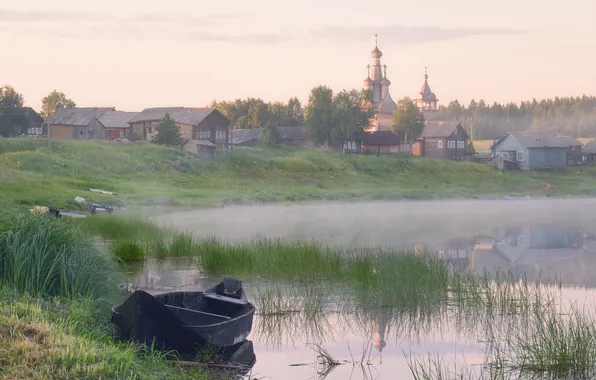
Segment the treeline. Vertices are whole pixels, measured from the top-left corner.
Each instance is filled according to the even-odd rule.
[[[278,101],[274,102],[265,102],[259,98],[237,99],[233,101],[213,101],[210,106],[217,109],[229,119],[236,129],[242,129],[259,128],[264,127],[269,124],[275,126],[298,126],[302,125],[304,120],[303,113],[303,107],[297,97],[291,97],[286,104]]]
[[[24,108],[24,100],[23,95],[19,93],[10,85],[0,86],[0,136],[5,137],[17,136],[26,133],[30,122],[30,116]],[[64,93],[54,90],[42,99],[42,107],[40,116],[46,119],[58,109],[67,108],[76,108],[76,103],[67,97]]]
[[[513,103],[503,104],[495,103],[488,105],[482,100],[478,101],[472,100],[468,106],[461,105],[457,100],[450,102],[448,106],[441,106],[438,113],[439,119],[444,120],[460,120],[474,140],[501,138],[506,132],[519,131],[527,131],[546,132],[577,137],[596,137],[596,96],[583,96],[581,97],[566,97],[541,100],[524,101],[519,104]]]

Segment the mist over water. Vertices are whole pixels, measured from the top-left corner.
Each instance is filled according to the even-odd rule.
[[[312,239],[325,243],[346,246],[381,246],[433,253],[444,258],[453,269],[491,275],[512,269],[532,280],[540,279],[566,305],[574,304],[591,308],[596,307],[596,214],[590,211],[596,208],[596,199],[530,199],[513,200],[485,200],[319,203],[284,205],[229,206],[223,208],[180,212],[155,217],[158,222],[182,228],[198,236],[213,236],[230,241],[248,241],[258,236],[295,240]],[[309,344],[321,343],[335,359],[349,361],[327,374],[326,379],[413,379],[406,356],[411,354],[424,361],[428,356],[439,357],[447,364],[482,365],[485,357],[483,345],[477,341],[483,330],[475,317],[466,316],[467,311],[451,307],[427,315],[405,309],[354,309],[347,313],[335,302],[329,301],[324,313],[315,319],[301,318],[299,314],[272,318],[256,315],[250,339],[254,341],[257,360],[252,375],[293,380],[324,377],[316,370],[317,355]],[[131,277],[131,287],[158,290],[179,288],[204,289],[218,282],[220,278],[202,274],[197,260],[181,259],[162,262],[149,262]],[[286,298],[298,300],[302,291],[293,284],[247,277],[242,279],[252,302],[258,301],[258,294],[269,289],[285,289]],[[314,284],[332,299],[345,298],[342,289]],[[364,354],[366,363],[362,368],[351,361],[360,361]]]
[[[519,200],[468,200],[334,203],[313,203],[301,205],[278,205],[230,206],[214,209],[178,212],[157,217],[159,222],[175,226],[201,236],[213,235],[231,241],[247,241],[257,236],[278,237],[289,239],[312,239],[331,244],[359,246],[368,245],[412,248],[412,244],[428,243],[454,237],[469,237],[489,233],[493,228],[515,225],[555,222],[563,226],[584,226],[596,222],[596,214],[588,211],[596,208],[596,199],[523,199]]]

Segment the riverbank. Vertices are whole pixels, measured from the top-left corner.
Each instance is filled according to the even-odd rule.
[[[139,345],[115,341],[115,329],[110,323],[110,307],[126,296],[118,287],[121,280],[115,262],[109,255],[87,241],[78,230],[60,220],[46,216],[36,216],[5,206],[0,216],[0,348],[0,379],[46,379],[50,378],[89,379],[107,378],[114,379],[214,379],[206,372],[186,372],[181,367],[168,363],[167,359],[176,356],[157,352]]]
[[[282,146],[275,148],[240,148],[229,151],[213,160],[200,159],[179,150],[147,144],[142,145],[84,141],[68,142],[53,142],[50,151],[47,142],[27,139],[0,139],[0,190],[4,200],[25,206],[46,205],[75,209],[81,206],[73,201],[77,195],[94,202],[114,203],[119,200],[132,207],[166,206],[171,207],[210,207],[220,205],[225,200],[232,204],[348,200],[382,200],[468,198],[483,196],[495,196],[516,193],[527,195],[593,195],[596,187],[596,169],[588,166],[561,170],[526,173],[503,173],[485,165],[462,162],[445,162],[438,160],[402,157],[383,157],[333,154]],[[90,187],[113,192],[117,195],[106,195],[89,191]]]

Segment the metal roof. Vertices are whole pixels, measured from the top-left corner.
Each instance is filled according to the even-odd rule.
[[[579,141],[574,138],[566,136],[557,137],[553,134],[544,132],[511,132],[507,134],[512,136],[520,142],[525,148],[540,148],[544,147],[561,148],[567,148],[574,145],[583,145]],[[498,145],[502,139],[494,145]]]
[[[100,108],[93,107],[89,108],[69,108],[56,110],[54,114],[48,118],[47,122],[48,124],[59,125],[86,126],[94,119],[98,119],[106,113],[106,112],[115,110],[112,108]]]
[[[166,113],[178,124],[196,125],[198,124],[212,112],[215,111],[215,108],[199,108],[177,107],[160,107],[158,108],[147,108],[142,111],[129,120],[128,123],[149,122],[162,120]]]
[[[583,148],[583,153],[586,154],[596,154],[596,141],[593,140],[593,141],[588,142]]]
[[[101,116],[98,119],[105,128],[112,129],[125,129],[130,128],[129,122],[131,118],[132,118],[138,114],[138,112],[112,111],[110,111],[105,113]]]
[[[390,146],[397,145],[401,142],[399,136],[395,134],[391,131],[377,131],[371,132],[363,133],[362,138],[362,144],[366,146]]]
[[[252,140],[257,140],[261,137],[263,130],[262,128],[253,128],[251,129],[237,129],[231,131],[231,138],[232,144],[240,144]]]
[[[438,137],[447,137],[451,135],[457,128],[460,122],[456,121],[428,121],[425,126],[422,133],[421,137],[435,138]]]

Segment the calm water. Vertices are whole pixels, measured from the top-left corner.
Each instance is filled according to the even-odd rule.
[[[328,204],[295,206],[229,207],[222,209],[172,214],[160,218],[161,222],[177,225],[201,236],[214,235],[230,240],[247,240],[256,236],[279,236],[291,239],[315,239],[329,243],[357,246],[368,245],[382,245],[437,253],[454,268],[492,274],[512,269],[525,274],[530,279],[541,279],[566,303],[576,302],[581,305],[594,305],[596,281],[596,218],[590,210],[596,206],[595,200],[518,200],[512,201],[403,202],[385,203]],[[445,363],[465,362],[468,366],[481,365],[485,359],[484,348],[478,337],[483,327],[461,316],[461,311],[448,308],[428,315],[398,309],[350,308],[349,312],[335,301],[342,297],[343,289],[326,289],[322,283],[319,289],[327,294],[324,314],[310,319],[297,312],[277,317],[256,315],[250,339],[255,343],[257,363],[253,369],[253,377],[297,379],[412,379],[406,356],[427,360],[428,356],[441,357]],[[203,275],[194,260],[183,259],[147,263],[129,274],[131,287],[158,290],[179,288],[206,289],[221,280]],[[287,284],[267,282],[253,278],[243,278],[245,289],[253,301],[270,288],[281,289],[285,299],[299,303],[300,293]],[[336,359],[347,363],[338,366],[325,376],[323,368],[317,364],[317,353],[312,344],[320,344]]]

